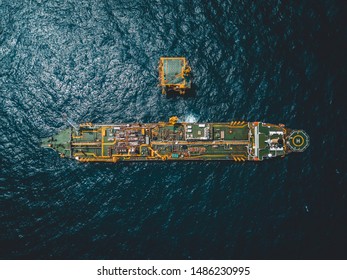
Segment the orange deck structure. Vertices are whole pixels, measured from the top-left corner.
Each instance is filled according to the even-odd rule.
[[[159,76],[160,84],[159,84],[162,88],[162,93],[165,94],[169,91],[179,92],[181,94],[185,94],[187,90],[191,88],[191,69],[188,65],[186,59],[183,57],[161,57],[159,63]]]

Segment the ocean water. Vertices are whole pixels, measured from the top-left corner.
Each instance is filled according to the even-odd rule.
[[[42,0],[38,1],[0,0],[0,259],[347,259],[346,102],[345,104],[347,48],[346,1],[323,0],[293,1],[217,1],[194,0],[190,1]],[[60,158],[54,152],[39,148],[40,138],[48,136],[67,126],[66,117],[76,122],[154,122],[166,120],[173,115],[203,122],[241,120],[283,123],[292,128],[302,128],[311,136],[311,145],[304,153],[258,163],[165,163],[83,164]],[[186,96],[163,97],[158,86],[157,64],[160,56],[185,56],[193,69],[194,94]]]

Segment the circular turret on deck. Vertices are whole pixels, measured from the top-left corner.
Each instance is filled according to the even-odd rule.
[[[303,152],[309,145],[309,137],[307,133],[305,131],[301,130],[293,130],[287,138],[287,144],[292,151],[297,152]]]
[[[186,90],[191,88],[191,78],[190,74],[191,70],[186,61],[185,57],[161,57],[159,63],[159,75],[160,85],[162,88],[162,93],[165,94],[169,91],[175,91],[181,94],[185,94]]]

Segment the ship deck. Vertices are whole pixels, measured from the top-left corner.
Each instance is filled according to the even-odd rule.
[[[288,130],[282,125],[277,125],[259,122],[248,122],[238,121],[219,123],[178,123],[177,117],[172,117],[168,122],[150,123],[142,124],[138,123],[126,124],[95,124],[88,123],[82,124],[78,127],[65,129],[56,135],[42,140],[42,146],[54,149],[63,157],[70,157],[83,162],[107,162],[130,161],[158,161],[213,160],[256,161],[274,157],[281,157],[290,152],[303,152],[309,144],[309,137],[303,130]]]
[[[249,143],[248,134],[249,131],[248,124],[239,122],[239,126],[225,123],[187,124],[182,123],[176,124],[155,124],[135,125],[123,124],[115,126],[106,125],[91,127],[82,127],[78,133],[72,133],[72,141],[71,145],[72,155],[82,161],[108,161],[131,160],[231,160],[243,161],[247,159]]]

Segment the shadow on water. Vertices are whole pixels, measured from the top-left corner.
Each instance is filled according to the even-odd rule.
[[[196,91],[197,93],[197,87],[194,85],[192,85],[192,88],[188,90],[186,90],[185,94],[181,94],[177,92],[171,90],[167,91],[166,96],[169,99],[183,98],[184,99],[191,99],[197,97]]]

